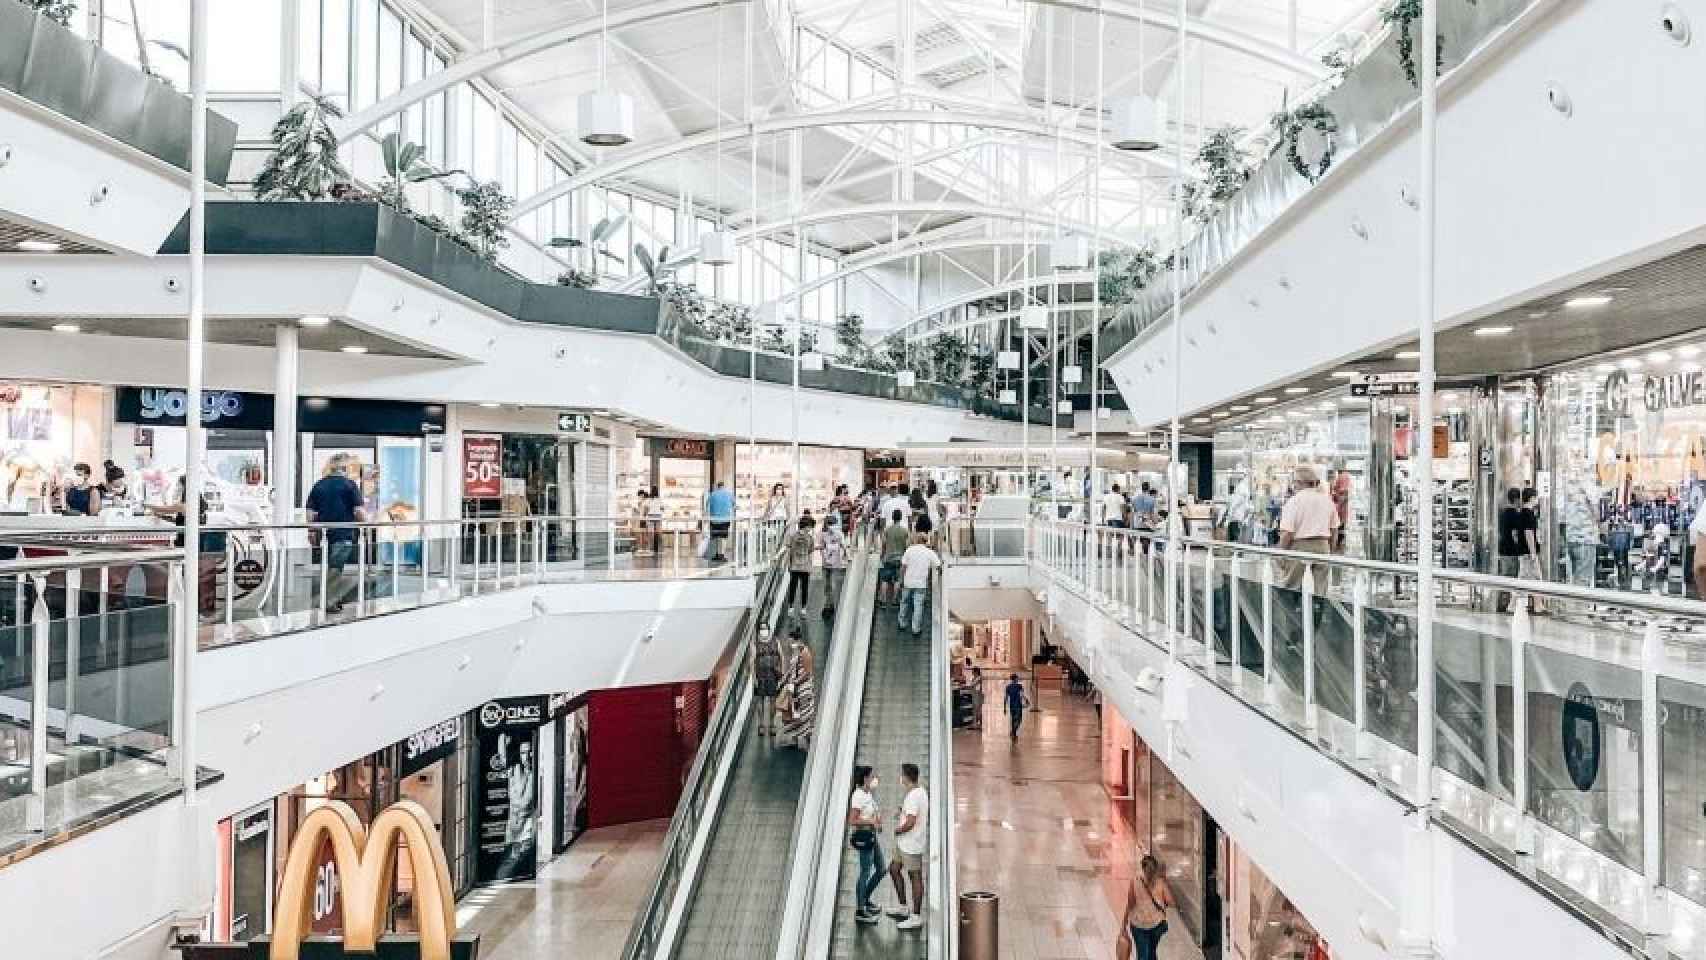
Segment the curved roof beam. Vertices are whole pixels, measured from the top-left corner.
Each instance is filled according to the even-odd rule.
[[[614,159],[586,169],[572,177],[518,202],[511,210],[510,219],[515,220],[567,194],[634,169],[682,154],[729,141],[736,141],[803,129],[874,124],[946,124],[987,128],[1050,138],[1059,135],[1066,141],[1094,147],[1097,137],[1091,132],[1061,128],[1033,117],[1010,113],[963,110],[917,110],[871,109],[842,112],[833,110],[773,118],[759,122],[708,130],[696,135],[632,150]],[[1175,168],[1170,160],[1150,154],[1133,154],[1112,150],[1107,153],[1171,171]]]
[[[413,83],[365,108],[331,124],[339,142],[344,142],[409,107],[460,83],[477,78],[498,67],[601,32],[605,25],[602,17],[594,15],[471,54],[450,64],[445,70]],[[609,12],[608,27],[612,30],[714,10],[720,7],[752,2],[748,0],[652,0],[637,6]]]
[[[845,265],[830,274],[794,287],[785,288],[780,300],[808,294],[818,289],[886,264],[915,257],[960,250],[1002,246],[1045,245],[1046,240],[1019,234],[1004,234],[942,239],[926,243],[913,242],[869,256],[844,261]]]
[[[1187,36],[1245,54],[1315,81],[1326,79],[1331,72],[1320,62],[1249,34],[1196,20],[1187,20],[1186,27]],[[1023,0],[1025,2],[1092,14],[1100,12],[1111,18],[1143,23],[1170,32],[1178,31],[1178,17],[1122,0]]]
[[[939,332],[938,328],[911,330],[928,318],[950,309],[992,297],[1023,291],[1036,285],[1094,283],[1097,271],[1082,268],[1081,270],[1053,272],[992,285],[981,289],[967,292],[929,306],[916,313],[910,320],[896,328],[894,332],[910,339],[915,339]]]

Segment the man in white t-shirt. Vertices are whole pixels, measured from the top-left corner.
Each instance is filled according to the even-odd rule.
[[[898,510],[902,513],[903,520],[910,515],[910,507],[908,496],[903,492],[898,492],[895,488],[891,488],[882,499],[878,508],[878,516],[882,524],[886,525],[891,522],[894,511]]]
[[[941,559],[936,552],[926,545],[926,534],[915,534],[911,545],[901,557],[902,592],[897,617],[897,626],[902,630],[908,629],[910,607],[910,629],[914,636],[921,635],[925,614],[924,609],[932,571],[941,565]]]
[[[1125,527],[1125,510],[1127,502],[1121,490],[1120,484],[1112,484],[1111,490],[1102,496],[1102,504],[1103,524],[1112,527]]]
[[[889,913],[899,921],[897,928],[905,931],[923,927],[922,910],[924,899],[924,857],[928,847],[929,802],[927,792],[919,784],[919,768],[910,762],[901,765],[902,784],[905,794],[895,829],[898,858],[890,863],[890,873],[901,907]],[[902,876],[903,871],[911,878],[911,897],[909,902]],[[910,913],[906,908],[910,902]]]

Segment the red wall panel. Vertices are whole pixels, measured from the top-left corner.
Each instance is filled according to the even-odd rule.
[[[692,765],[705,722],[705,683],[675,683],[593,692],[588,699],[588,826],[599,827],[672,816],[679,800],[683,782]],[[683,705],[677,709],[678,695]]]

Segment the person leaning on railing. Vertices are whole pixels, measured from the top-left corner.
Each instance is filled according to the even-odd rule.
[[[354,467],[354,458],[342,453],[330,457],[321,477],[310,490],[305,502],[310,523],[351,524],[367,520],[361,489],[350,475]],[[341,613],[344,593],[343,576],[345,567],[354,556],[360,533],[358,527],[332,527],[324,532],[317,528],[309,529],[310,546],[323,548],[327,574],[326,595],[323,599],[326,613]]]

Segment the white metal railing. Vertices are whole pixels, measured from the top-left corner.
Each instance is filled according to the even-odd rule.
[[[932,613],[930,734],[928,844],[927,855],[929,914],[927,933],[927,956],[932,960],[951,960],[958,957],[958,899],[953,748],[953,698],[949,684],[951,667],[948,634],[948,613],[943,574],[939,569],[932,574],[931,597]]]
[[[1434,664],[1417,664],[1419,595],[1415,567],[1320,554],[1036,519],[1030,525],[1030,561],[1136,635],[1274,719],[1298,731],[1316,748],[1414,802],[1428,802],[1445,825],[1510,855],[1530,878],[1652,947],[1698,957],[1706,931],[1706,834],[1693,827],[1706,800],[1706,780],[1692,764],[1706,746],[1706,603],[1451,570],[1435,570]],[[1415,683],[1422,669],[1433,669],[1438,691],[1434,717],[1419,717]],[[1417,770],[1417,737],[1431,729],[1436,747],[1433,770]],[[1109,656],[1135,666],[1135,648],[1115,642]]]
[[[174,762],[184,693],[175,681],[175,665],[187,650],[180,611],[183,554],[176,550],[135,550],[129,552],[0,560],[0,867],[51,838],[122,810],[126,803],[179,787],[195,773],[193,766]],[[120,561],[133,570],[148,570],[157,590],[113,593],[104,572]]]
[[[654,520],[608,516],[536,516],[340,523],[203,526],[200,566],[200,647],[208,648],[549,582],[744,577],[764,568],[783,537],[783,524],[745,519],[729,521],[725,536],[716,537],[712,524],[700,517]],[[77,557],[87,550],[175,546],[180,529],[163,524],[148,526],[87,526],[59,529],[0,531],[0,545]],[[106,595],[124,595],[138,565],[126,551],[90,568]],[[161,593],[164,582],[151,567],[144,567],[141,593]]]

